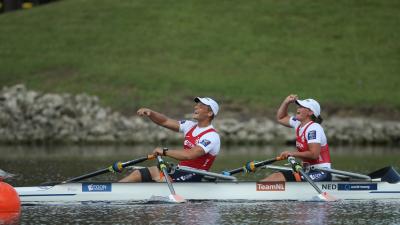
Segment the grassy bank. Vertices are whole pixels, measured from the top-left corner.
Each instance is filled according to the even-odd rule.
[[[400,85],[400,2],[396,0],[364,0],[318,1],[306,0],[272,1],[184,1],[160,0],[150,1],[100,0],[96,1],[74,0],[64,0],[52,4],[0,15],[0,86],[24,83],[31,89],[52,92],[87,93],[100,96],[104,104],[122,111],[129,111],[143,105],[156,107],[161,110],[172,111],[186,105],[193,96],[210,95],[227,104],[226,110],[241,111],[247,107],[256,111],[274,109],[288,93],[296,93],[303,97],[315,97],[325,106],[362,109],[372,107],[400,110],[400,92],[396,90]]]

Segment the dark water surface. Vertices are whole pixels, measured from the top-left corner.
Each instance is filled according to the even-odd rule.
[[[330,202],[326,203],[316,202],[287,202],[277,201],[275,202],[191,202],[183,204],[168,204],[102,205],[98,204],[92,205],[64,205],[24,206],[21,219],[21,223],[32,224],[144,224],[265,224],[396,224],[400,223],[400,203],[393,201],[364,201]]]
[[[116,203],[110,204],[91,203],[67,205],[45,205],[23,206],[20,220],[20,224],[400,224],[400,200],[391,201],[349,201],[322,203],[318,202],[287,202],[283,201],[267,202],[219,202],[209,201],[191,202],[177,205],[171,204]],[[56,146],[50,147],[0,146],[0,168],[18,176],[9,182],[15,186],[31,186],[50,181],[60,181],[106,167],[116,161],[126,161],[143,156],[151,152],[152,146]],[[362,173],[367,173],[392,164],[398,171],[400,164],[400,148],[366,147],[332,147],[333,168]],[[223,149],[212,169],[216,172],[236,168],[251,160],[261,160],[274,157],[282,150],[291,149],[287,146],[247,147],[232,147]],[[238,178],[244,180],[256,180],[271,172],[266,170],[261,170],[253,174],[239,175]],[[93,179],[115,181],[127,174],[122,174],[106,174]],[[149,161],[140,165],[154,165],[155,161]]]

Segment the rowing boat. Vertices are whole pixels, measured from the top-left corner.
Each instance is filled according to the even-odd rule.
[[[127,183],[101,182],[81,182],[80,180],[110,171],[140,162],[149,159],[149,156],[123,163],[118,163],[111,167],[103,169],[56,184],[28,187],[15,187],[22,204],[35,203],[41,203],[96,202],[145,201],[145,202],[163,199],[166,196],[170,196],[178,193],[182,200],[214,200],[229,201],[234,200],[257,201],[284,200],[311,201],[325,199],[322,195],[330,195],[336,199],[347,200],[368,200],[391,199],[400,199],[400,175],[391,167],[385,167],[368,175],[364,175],[343,171],[330,169],[325,171],[337,176],[331,182],[313,182],[309,178],[308,182],[269,182],[239,181],[231,175],[242,171],[253,171],[256,167],[272,168],[269,164],[281,159],[277,158],[252,164],[220,174],[179,166],[174,169],[197,173],[206,176],[210,176],[215,179],[202,182],[178,182],[173,184],[168,182],[168,189],[163,182]],[[292,170],[292,168],[280,167],[276,170]],[[292,164],[303,170],[291,157]],[[159,157],[158,161],[163,160]]]
[[[63,202],[108,201],[148,201],[157,196],[167,196],[169,192],[164,183],[123,183],[101,182],[83,182],[81,183],[69,183],[52,186],[18,187],[16,189],[20,197],[22,204],[37,202],[47,203],[54,202]],[[304,182],[198,182],[194,183],[174,183],[175,191],[188,200],[259,200],[263,201],[276,200],[286,200],[313,201],[315,196],[315,190],[308,184]],[[400,183],[375,182],[377,181],[363,182],[338,181],[336,182],[316,182],[317,186],[322,190],[334,195],[337,199],[351,200],[400,199]]]

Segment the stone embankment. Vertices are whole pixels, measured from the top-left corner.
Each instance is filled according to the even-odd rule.
[[[99,105],[99,98],[85,94],[78,95],[41,93],[31,90],[27,90],[24,85],[17,85],[12,87],[4,87],[0,93],[0,143],[24,143],[154,143],[158,144],[173,143],[180,143],[182,139],[181,135],[156,126],[148,120],[135,116],[127,117]],[[398,144],[400,140],[400,121],[389,121],[375,120],[368,118],[337,118],[331,117],[323,123],[330,144]],[[274,121],[267,118],[254,118],[247,121],[239,121],[233,118],[222,118],[215,119],[215,126],[218,130],[224,143],[241,144],[280,144],[294,141],[294,131],[281,126]]]

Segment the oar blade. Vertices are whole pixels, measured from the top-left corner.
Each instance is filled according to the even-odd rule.
[[[170,194],[168,197],[171,202],[174,203],[185,203],[186,201],[182,196],[175,194]]]
[[[322,192],[322,193],[317,195],[313,197],[312,196],[312,201],[316,201],[329,202],[337,201],[338,199],[331,195],[326,192]]]
[[[325,201],[337,201],[338,199],[331,195],[326,192],[322,192],[320,195],[322,196]]]
[[[184,203],[188,202],[181,196],[176,194],[171,194],[168,196],[152,196],[145,202],[150,204],[167,203],[167,204],[171,203],[175,204],[176,203]]]

